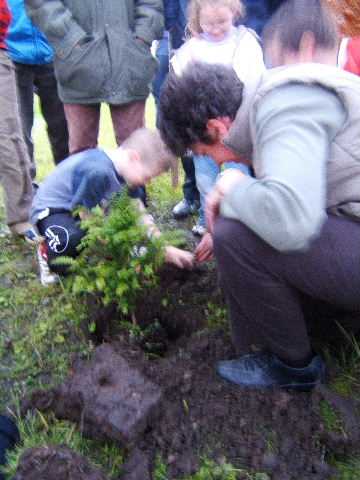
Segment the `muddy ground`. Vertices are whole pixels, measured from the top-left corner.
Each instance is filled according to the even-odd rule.
[[[97,324],[96,340],[107,343],[99,347],[90,363],[77,362],[69,381],[51,392],[36,392],[24,404],[24,411],[35,407],[44,411],[53,410],[59,418],[66,418],[77,422],[85,434],[102,440],[106,437],[126,448],[128,461],[126,479],[149,478],[156,458],[159,454],[168,466],[169,479],[177,479],[197,471],[202,457],[207,456],[220,463],[226,460],[236,467],[265,472],[273,480],[322,480],[334,478],[335,471],[328,463],[332,457],[358,453],[360,449],[358,406],[353,400],[341,398],[324,385],[311,393],[292,393],[278,390],[256,391],[233,386],[217,377],[214,366],[218,360],[231,358],[234,354],[227,328],[223,326],[211,329],[205,328],[207,316],[215,312],[209,310],[209,302],[222,306],[222,297],[218,289],[214,268],[210,265],[189,273],[169,269],[163,273],[160,288],[147,293],[136,313],[136,321],[144,327],[147,334],[139,337],[119,327],[119,318],[114,306],[93,313],[91,320]],[[335,431],[328,431],[320,412],[322,401],[332,406],[339,419]],[[138,423],[130,421],[128,431],[124,426],[124,418],[133,415],[131,400],[136,397],[142,399],[136,411],[140,419]],[[239,472],[238,479],[249,478]],[[121,389],[124,393],[120,400],[117,396]],[[146,406],[141,413],[141,402]],[[120,404],[122,409],[120,413],[116,410]],[[157,326],[151,329],[154,319]],[[330,367],[330,380],[333,373]]]

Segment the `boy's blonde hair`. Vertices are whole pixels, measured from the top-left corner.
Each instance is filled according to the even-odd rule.
[[[229,8],[232,12],[234,16],[234,20],[241,18],[245,15],[245,8],[241,0],[190,0],[188,7],[188,15],[187,34],[191,36],[195,36],[202,33],[202,30],[200,24],[200,13],[201,9],[205,6],[214,6],[212,7],[224,6]]]
[[[148,165],[158,166],[162,172],[170,169],[174,169],[177,162],[176,158],[170,151],[162,140],[158,131],[159,130],[152,130],[145,128],[140,128],[135,131],[122,143],[121,148],[134,150],[139,154],[140,160]]]

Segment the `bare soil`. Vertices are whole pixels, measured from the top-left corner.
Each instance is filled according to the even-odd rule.
[[[136,314],[137,321],[146,327],[156,319],[160,326],[149,343],[163,345],[154,355],[144,354],[144,338],[139,342],[112,325],[119,320],[113,310],[103,311],[97,316],[98,336],[112,345],[99,348],[88,366],[90,371],[98,371],[96,364],[101,365],[101,378],[108,379],[95,391],[90,381],[83,381],[80,388],[71,379],[79,375],[86,376],[86,365],[76,366],[70,380],[53,392],[36,392],[24,405],[24,410],[34,407],[44,411],[51,409],[58,413],[58,401],[62,402],[60,417],[76,420],[88,435],[102,439],[107,436],[123,445],[127,435],[115,436],[111,430],[104,428],[104,415],[100,408],[93,408],[96,401],[107,412],[116,411],[109,389],[116,388],[121,375],[114,380],[114,364],[125,362],[133,376],[153,387],[141,389],[143,405],[148,403],[147,395],[158,398],[153,412],[140,422],[142,426],[126,445],[128,456],[125,479],[149,478],[156,456],[160,455],[169,467],[169,479],[177,479],[195,472],[199,467],[202,455],[208,456],[219,462],[228,461],[236,467],[265,472],[273,480],[323,480],[333,478],[334,470],[328,463],[330,456],[356,454],[360,449],[358,405],[352,399],[344,399],[323,386],[310,393],[293,393],[277,390],[251,390],[228,384],[216,376],[214,366],[218,360],[232,358],[234,354],[228,332],[223,328],[213,330],[205,329],[206,319],[204,315],[209,300],[222,302],[214,273],[210,268],[190,273],[168,272],[159,290],[153,292],[140,306]],[[325,401],[331,406],[339,418],[339,427],[336,431],[328,432],[320,413],[320,404]],[[72,402],[63,401],[59,392],[69,398],[80,398],[75,416]],[[90,413],[92,429],[86,429],[86,420]],[[131,387],[131,378],[125,377],[123,381]],[[129,408],[118,416],[132,413]],[[239,479],[248,478],[239,473]],[[166,305],[160,301],[167,297]],[[58,480],[71,478],[58,476]]]
[[[83,457],[74,452],[68,448],[63,446],[47,446],[39,448],[32,448],[26,451],[20,459],[18,468],[15,476],[12,480],[107,480],[104,474],[99,470],[95,468]]]

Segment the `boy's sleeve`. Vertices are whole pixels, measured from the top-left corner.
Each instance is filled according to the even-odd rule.
[[[108,200],[108,193],[110,185],[110,181],[106,173],[101,170],[92,170],[92,172],[81,175],[79,174],[75,174],[73,180],[73,196],[71,209],[81,206],[84,206],[85,208],[90,209],[98,205],[104,200]]]
[[[143,204],[145,206],[147,206],[146,194],[145,187],[127,187],[127,192],[130,197],[131,198],[135,199],[139,199]]]

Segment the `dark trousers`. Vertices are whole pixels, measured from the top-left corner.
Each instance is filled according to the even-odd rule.
[[[19,442],[20,440],[19,432],[17,427],[13,420],[3,415],[0,415],[0,465],[6,465],[7,462],[6,457],[7,452],[15,447],[15,444]],[[0,473],[0,480],[4,480],[5,477]]]
[[[188,202],[192,203],[195,201],[199,202],[199,192],[196,185],[195,168],[192,155],[184,155],[181,159],[185,175],[183,186],[183,191],[184,197]]]
[[[160,41],[157,48],[156,53],[156,57],[159,63],[159,66],[155,77],[152,83],[152,94],[153,94],[156,106],[158,105],[160,96],[161,89],[169,71],[169,42],[167,37],[163,37]]]
[[[244,3],[246,7],[246,16],[244,22],[246,26],[251,28],[261,35],[264,26],[269,17],[269,11],[268,0],[245,0]]]
[[[46,122],[49,140],[55,163],[58,163],[69,155],[69,149],[68,145],[69,141],[68,130],[63,105],[58,96],[57,89],[57,84],[52,64],[40,65],[30,65],[15,63],[16,80],[18,89],[18,96],[23,132],[29,154],[32,164],[32,177],[34,178],[36,174],[36,169],[34,159],[34,148],[31,133],[34,121],[34,113],[33,109],[34,99],[34,92],[38,95],[42,114]]]
[[[306,252],[286,253],[278,252],[266,243],[240,222],[219,217],[215,227],[214,249],[219,271],[220,281],[228,304],[234,344],[239,354],[248,353],[251,345],[260,345],[278,356],[290,365],[303,365],[312,353],[304,311],[318,307],[316,311],[320,321],[322,307],[326,306],[326,318],[332,311],[332,318],[344,324],[344,328],[358,329],[360,325],[360,223],[339,217],[329,216],[319,236]]]
[[[80,227],[80,220],[72,215],[71,212],[60,211],[56,213],[51,212],[49,216],[39,221],[37,225],[39,232],[45,239],[48,261],[52,271],[61,274],[66,274],[68,269],[67,266],[54,264],[53,260],[62,256],[75,257],[78,255],[78,246],[85,233]]]

